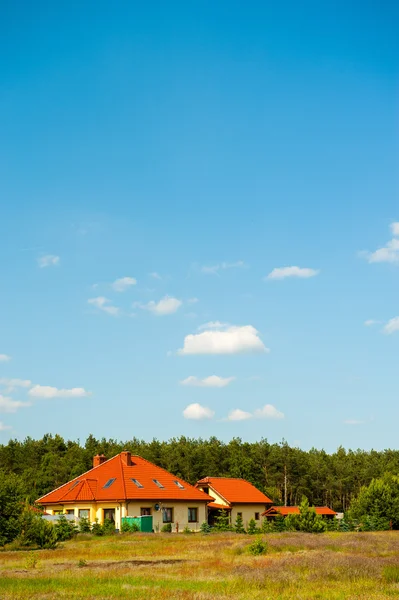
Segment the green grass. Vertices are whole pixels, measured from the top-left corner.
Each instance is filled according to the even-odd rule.
[[[248,548],[255,538],[243,535],[225,534],[203,536],[126,534],[109,538],[90,538],[86,536],[67,543],[54,551],[36,551],[28,556],[26,552],[6,551],[0,552],[0,600],[39,599],[47,600],[80,599],[120,599],[129,598],[158,600],[162,599],[203,600],[223,599],[240,600],[377,600],[384,598],[399,598],[399,567],[396,562],[399,551],[399,532],[310,535],[299,533],[270,534],[262,537],[267,543],[267,553],[253,557]]]

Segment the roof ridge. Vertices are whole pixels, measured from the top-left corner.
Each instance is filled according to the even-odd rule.
[[[124,500],[127,501],[127,496],[125,480],[124,473],[124,463],[123,463],[121,453],[117,456],[119,456],[119,460],[121,472],[121,476],[124,493]]]

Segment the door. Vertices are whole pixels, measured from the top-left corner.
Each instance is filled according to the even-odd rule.
[[[114,523],[115,523],[115,509],[105,509],[104,508],[103,513],[104,520],[107,519]]]

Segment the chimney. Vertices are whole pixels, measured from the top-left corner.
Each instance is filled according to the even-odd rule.
[[[131,456],[131,452],[126,450],[121,452],[121,457],[124,463],[128,466],[132,466]]]
[[[107,460],[103,453],[102,455],[97,454],[97,455],[93,457],[93,468],[98,466],[105,462]]]

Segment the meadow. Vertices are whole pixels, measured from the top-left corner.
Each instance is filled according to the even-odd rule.
[[[367,533],[325,533],[320,535],[299,533],[269,534],[261,537],[267,544],[267,552],[255,557],[247,549],[255,536],[232,534],[190,535],[178,534],[124,534],[110,537],[96,538],[83,534],[53,550],[20,551],[0,550],[0,600],[39,599],[160,599],[211,600],[215,599],[260,600],[310,599],[334,600],[399,598],[399,531]]]

